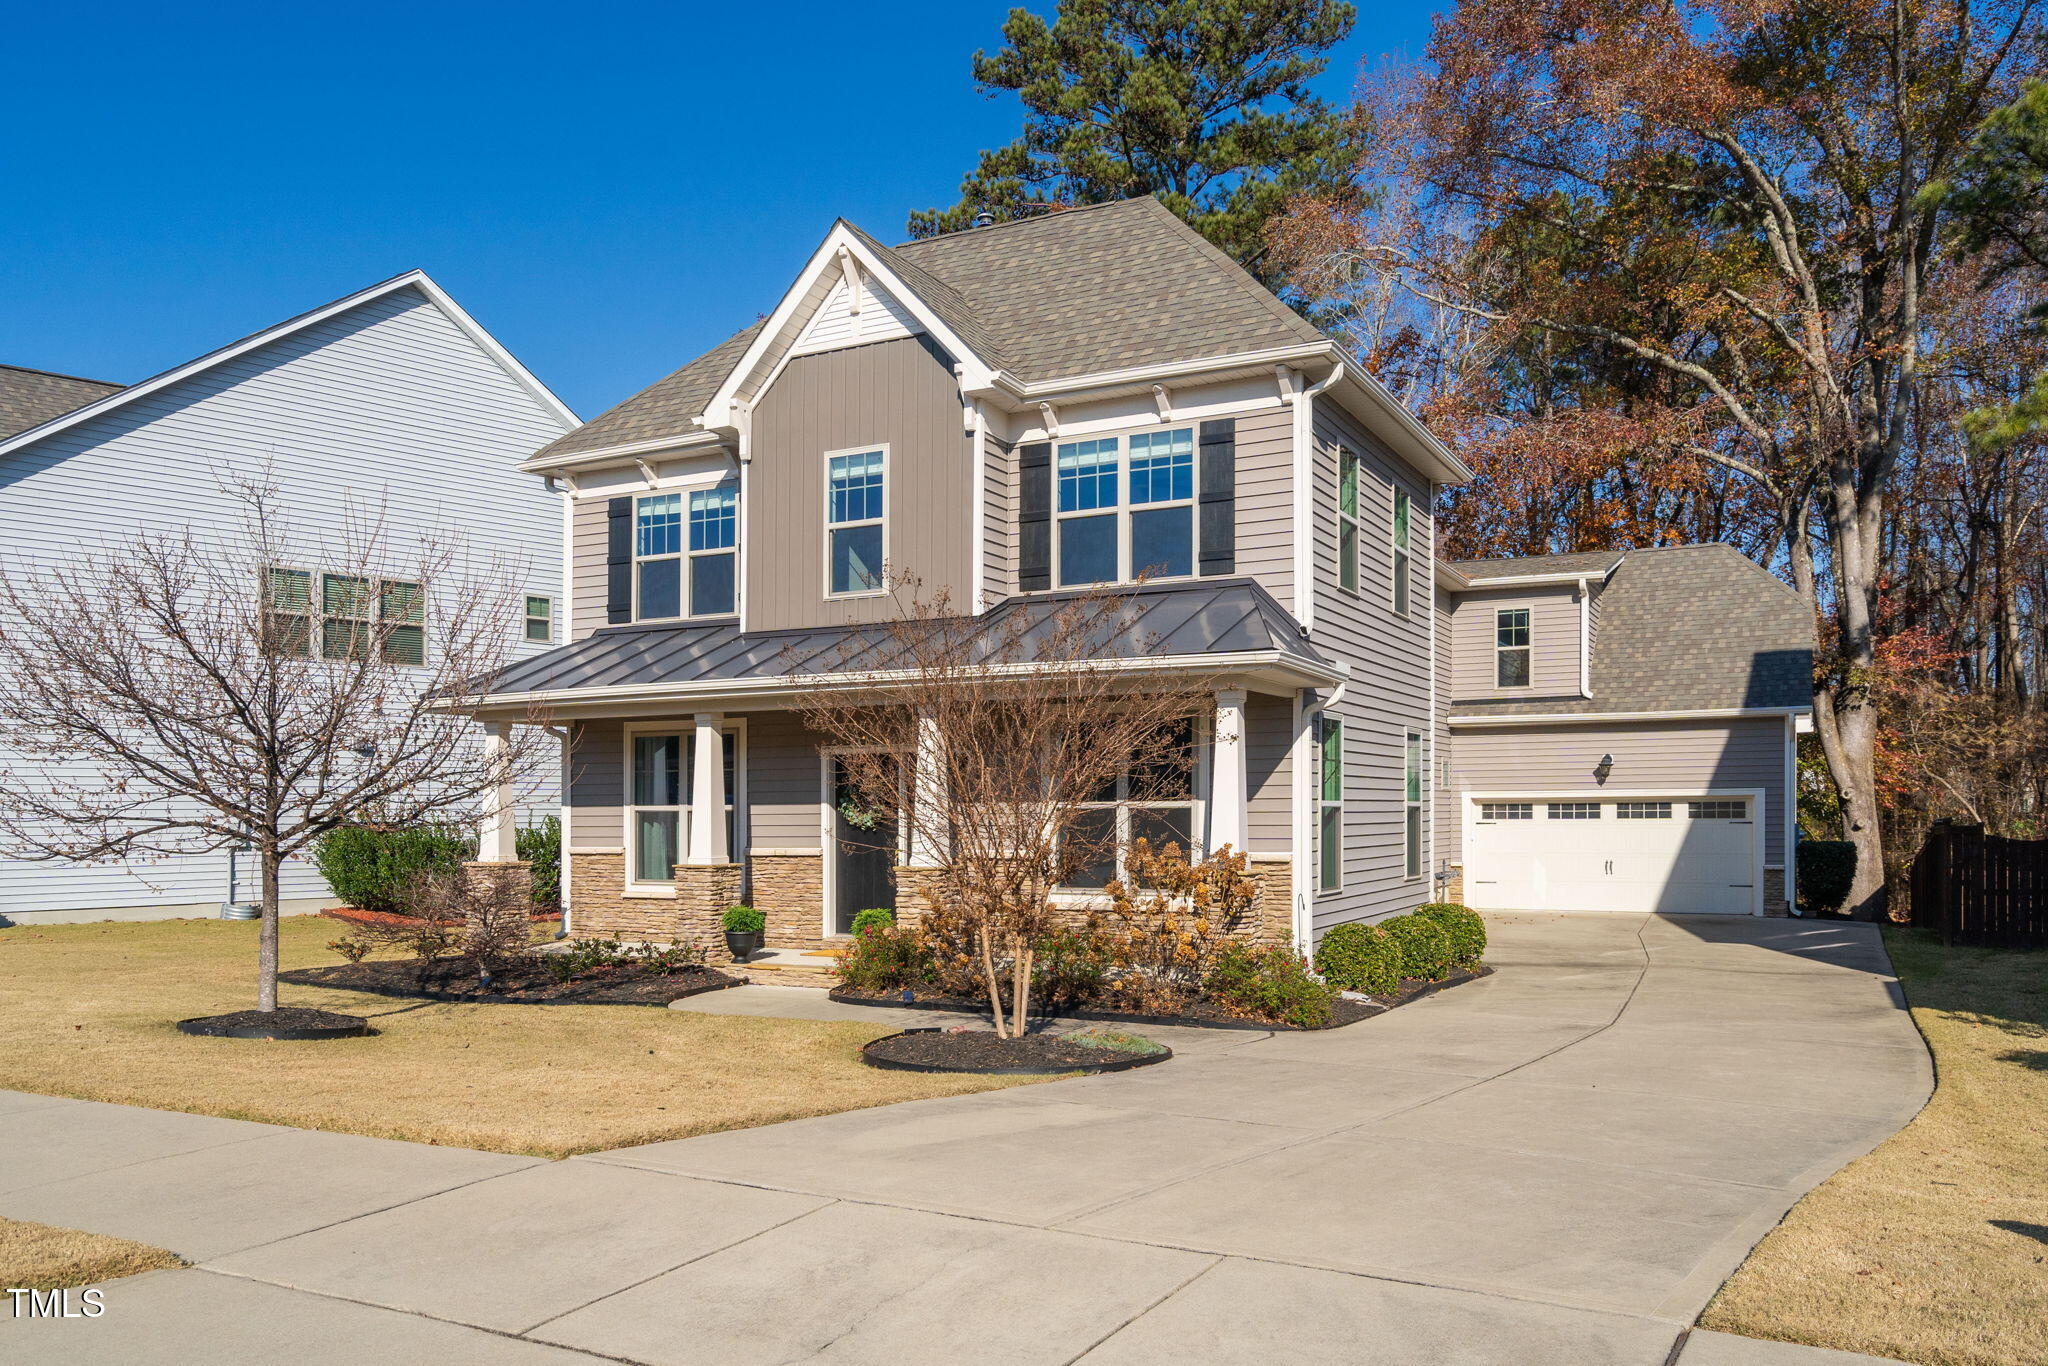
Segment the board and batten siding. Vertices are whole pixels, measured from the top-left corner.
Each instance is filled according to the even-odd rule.
[[[409,286],[375,298],[0,458],[0,531],[11,570],[28,570],[115,553],[141,535],[238,536],[243,509],[229,490],[236,483],[271,480],[292,531],[296,566],[319,571],[326,546],[342,559],[349,521],[382,514],[384,540],[401,566],[428,534],[468,537],[482,563],[503,566],[507,593],[561,598],[562,517],[558,498],[515,466],[567,426],[425,295]],[[0,861],[0,911],[12,916],[110,909],[204,914],[227,893],[226,854],[173,856],[135,865],[76,866]],[[312,866],[296,859],[286,865],[284,895],[295,900],[328,894]],[[553,805],[551,789],[530,799]]]
[[[1456,730],[1453,753],[1453,781],[1460,805],[1467,792],[1506,794],[1584,793],[1590,799],[1603,791],[1688,794],[1708,790],[1764,790],[1766,810],[1756,816],[1764,822],[1766,865],[1783,864],[1786,730],[1783,718],[1774,716],[1716,721],[1620,722],[1610,725],[1540,725]],[[1439,855],[1458,861],[1462,819],[1444,829]],[[1611,754],[1614,767],[1603,784],[1593,773],[1602,756]]]
[[[1452,660],[1449,686],[1455,700],[1567,697],[1581,694],[1581,620],[1575,585],[1556,586],[1475,590],[1459,594],[1451,615]],[[1498,688],[1496,684],[1496,613],[1505,607],[1530,609],[1531,683],[1526,687]]]
[[[1339,922],[1376,919],[1408,911],[1433,898],[1429,867],[1431,682],[1430,622],[1437,603],[1429,581],[1434,524],[1428,482],[1375,441],[1358,422],[1332,400],[1314,400],[1312,430],[1314,609],[1313,643],[1319,651],[1351,668],[1349,685],[1330,713],[1344,723],[1344,829],[1341,888],[1319,893],[1310,877],[1312,926],[1316,934]],[[1337,487],[1340,449],[1359,456],[1360,559],[1356,594],[1338,587]],[[1425,735],[1424,866],[1416,879],[1405,877],[1405,739],[1411,727]],[[1409,495],[1411,507],[1410,611],[1405,617],[1392,610],[1392,500],[1397,487]]]

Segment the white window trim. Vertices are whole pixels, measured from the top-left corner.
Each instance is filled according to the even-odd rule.
[[[884,442],[863,444],[824,451],[820,459],[822,536],[821,541],[821,588],[825,599],[840,601],[887,596],[890,590],[886,579],[891,557],[890,513],[893,501],[891,445]],[[831,520],[831,461],[838,457],[873,453],[879,451],[882,458],[882,517],[836,523]],[[835,530],[873,526],[881,527],[883,583],[872,589],[837,593],[832,590],[832,535]]]
[[[738,583],[743,499],[736,484],[734,546],[695,552],[689,548],[689,504],[692,493],[715,490],[732,480],[722,472],[718,477],[646,489],[632,495],[633,576],[632,621],[639,622],[718,620],[733,616],[738,611]],[[706,614],[693,614],[688,610],[692,597],[695,558],[727,554],[735,556],[734,607],[730,610]],[[680,513],[678,551],[667,554],[643,557],[639,553],[639,504],[645,499],[673,495],[679,498]],[[640,615],[640,588],[641,568],[644,563],[674,559],[679,561],[678,610],[675,616],[649,617]]]
[[[532,600],[539,600],[548,604],[545,620],[549,631],[544,638],[536,639],[528,634],[527,627],[533,620],[541,620],[528,611],[523,611],[520,641],[526,644],[554,644],[559,636],[558,625],[561,610],[559,600],[555,594],[523,593],[522,598],[526,600],[522,607],[529,606]]]
[[[1336,522],[1335,546],[1336,562],[1336,581],[1339,591],[1353,597],[1362,597],[1363,522],[1359,505],[1364,501],[1365,485],[1365,463],[1362,457],[1342,445],[1336,448],[1336,486],[1333,499]],[[1354,466],[1354,507],[1351,513],[1345,513],[1342,508],[1344,469],[1347,460]],[[1352,533],[1351,582],[1348,586],[1344,580],[1344,531],[1348,525]]]
[[[1535,687],[1534,652],[1534,608],[1527,605],[1515,606],[1496,606],[1494,610],[1493,637],[1494,675],[1493,692],[1517,692]],[[1502,616],[1511,612],[1522,612],[1527,619],[1526,624],[1527,644],[1520,646],[1503,646],[1498,643]],[[1520,684],[1505,684],[1501,682],[1501,661],[1503,654],[1510,650],[1526,651],[1528,658],[1527,682]]]
[[[1403,740],[1402,789],[1404,822],[1402,832],[1403,882],[1421,882],[1427,871],[1427,817],[1431,796],[1430,770],[1423,729],[1415,725],[1404,728]],[[1408,867],[1407,819],[1410,811],[1416,812],[1415,867]],[[1416,796],[1408,797],[1408,772],[1412,762],[1416,779]]]
[[[1190,526],[1190,571],[1184,575],[1154,575],[1147,583],[1191,582],[1200,577],[1199,510],[1201,464],[1199,423],[1189,423],[1111,432],[1051,438],[1050,469],[1051,532],[1050,591],[1076,591],[1136,582],[1131,566],[1131,520],[1133,512],[1187,508]],[[1131,503],[1129,480],[1130,438],[1137,435],[1165,434],[1184,429],[1189,432],[1192,458],[1189,498],[1136,504]],[[1059,447],[1085,441],[1105,441],[1115,444],[1115,488],[1118,502],[1110,508],[1063,511],[1059,505]],[[1102,516],[1114,517],[1116,525],[1117,578],[1089,584],[1062,583],[1060,522]]]
[[[1345,885],[1343,840],[1346,822],[1346,748],[1348,728],[1342,717],[1330,716],[1326,709],[1318,713],[1319,726],[1338,726],[1337,764],[1338,797],[1333,801],[1323,796],[1324,772],[1324,742],[1321,733],[1316,734],[1312,750],[1314,761],[1312,780],[1314,853],[1316,862],[1311,873],[1316,896],[1339,894]],[[1336,880],[1326,886],[1322,880],[1323,848],[1322,821],[1325,811],[1333,806],[1337,811],[1338,848],[1335,866]]]
[[[851,937],[837,931],[834,925],[837,868],[836,794],[833,771],[835,760],[846,754],[879,752],[878,747],[838,746],[820,746],[818,751],[820,762],[819,791],[821,878],[820,934],[827,940],[846,940]],[[897,865],[902,866],[909,862],[910,822],[899,819],[897,823]],[[898,779],[899,812],[909,804],[906,776]]]
[[[1194,761],[1191,796],[1187,803],[1190,819],[1190,847],[1186,854],[1191,861],[1205,857],[1210,801],[1214,727],[1214,717],[1198,716],[1193,719]],[[1124,852],[1130,842],[1129,813],[1132,806],[1179,806],[1174,802],[1133,802],[1127,797],[1114,803],[1080,802],[1072,805],[1087,809],[1115,808],[1119,812],[1115,877],[1125,877]],[[1103,908],[1110,905],[1110,898],[1097,888],[1057,887],[1050,890],[1049,899],[1055,905],[1068,908]]]
[[[1392,489],[1389,518],[1389,558],[1388,603],[1390,610],[1403,619],[1412,618],[1415,601],[1414,545],[1415,535],[1415,504],[1413,498],[1396,483]],[[1398,542],[1399,511],[1404,502],[1408,510],[1408,546],[1402,547]],[[1408,591],[1408,607],[1400,607],[1397,590],[1402,577],[1400,570],[1405,566]]]
[[[642,808],[633,803],[635,738],[643,734],[676,734],[686,741],[694,731],[694,718],[687,716],[666,721],[629,722],[622,726],[622,755],[621,826],[623,853],[622,894],[629,897],[674,897],[674,879],[660,883],[637,879],[634,840],[635,813]],[[720,725],[721,734],[734,735],[734,789],[731,807],[734,817],[730,858],[737,863],[745,861],[740,852],[748,848],[749,831],[747,789],[747,725],[745,717],[727,717]],[[688,845],[687,826],[678,819],[678,853],[686,854]],[[685,763],[681,783],[693,783],[693,767]],[[653,806],[646,809],[688,811],[688,803],[676,807]]]

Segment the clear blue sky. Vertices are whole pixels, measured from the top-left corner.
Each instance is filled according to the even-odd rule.
[[[911,209],[949,203],[978,152],[1016,135],[1016,102],[980,96],[969,77],[970,54],[1000,44],[1002,0],[890,4],[439,4],[75,4],[17,5],[8,22],[9,72],[0,92],[0,361],[127,383],[407,268],[423,267],[582,416],[594,416],[768,309],[836,215],[896,242]],[[1361,58],[1420,53],[1429,29],[1426,8],[1363,6],[1359,26],[1320,85],[1331,99],[1349,91]]]

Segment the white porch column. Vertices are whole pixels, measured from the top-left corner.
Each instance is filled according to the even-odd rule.
[[[946,788],[942,739],[937,719],[925,713],[918,717],[915,764],[912,795],[913,809],[910,835],[909,866],[934,869],[945,865],[950,851],[940,847],[939,830],[934,827],[932,813],[946,811],[948,798]]]
[[[1211,762],[1208,851],[1212,853],[1227,845],[1237,852],[1246,851],[1248,840],[1248,779],[1244,743],[1246,692],[1241,688],[1218,689],[1214,695],[1216,705]]]
[[[723,865],[731,862],[725,817],[724,745],[721,727],[723,716],[716,713],[697,713],[695,719],[691,796],[687,862],[692,865]]]
[[[511,722],[497,722],[488,724],[485,745],[486,761],[496,773],[498,779],[484,792],[478,861],[486,863],[511,863],[519,861],[516,846],[516,802],[510,770]]]

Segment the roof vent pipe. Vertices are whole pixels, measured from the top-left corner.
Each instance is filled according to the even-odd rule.
[[[976,213],[972,221],[972,227],[979,228],[992,226],[996,223],[995,215],[989,210],[985,208]]]

